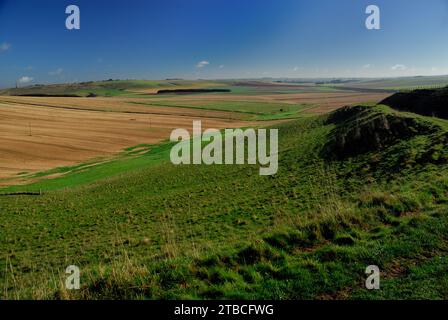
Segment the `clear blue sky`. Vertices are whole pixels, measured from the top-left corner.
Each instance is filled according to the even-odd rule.
[[[419,1],[415,0],[163,0],[134,0],[130,1],[104,0],[42,0],[38,1],[0,0],[0,86],[11,86],[20,78],[36,83],[65,82],[114,78],[159,79],[170,77],[193,78],[317,77],[391,76],[448,74],[448,0]],[[65,27],[65,7],[70,4],[79,5],[81,12],[81,30],[68,31]],[[365,10],[368,4],[378,5],[381,10],[381,30],[372,31],[365,28]]]

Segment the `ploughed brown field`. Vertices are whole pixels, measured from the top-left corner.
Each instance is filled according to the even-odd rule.
[[[252,126],[263,126],[272,124],[277,121],[249,121],[249,116],[243,113],[189,108],[148,106],[132,103],[148,101],[146,99],[114,98],[25,97],[0,96],[0,185],[11,184],[22,173],[32,173],[57,167],[73,165],[90,159],[111,156],[128,147],[140,144],[154,144],[168,139],[172,130],[176,128],[191,129],[193,120],[202,120],[203,128],[234,128]],[[246,95],[240,94],[186,95],[170,98],[180,102],[188,100],[233,101],[267,101],[287,103],[300,103],[315,104],[306,112],[324,113],[345,105],[371,101],[378,102],[388,94],[356,93],[347,93],[317,93]],[[167,100],[167,97],[153,97],[149,101]]]
[[[204,128],[234,128],[243,126],[254,125],[254,122],[230,119],[225,112],[206,111],[193,109],[177,108],[153,108],[149,111],[141,111],[144,107],[130,105],[128,109],[133,109],[137,113],[123,112],[101,112],[104,101],[90,99],[89,103],[96,106],[83,109],[85,100],[78,98],[62,98],[63,102],[55,101],[61,98],[11,98],[7,97],[0,102],[0,130],[1,134],[0,157],[0,179],[11,178],[22,172],[36,172],[56,167],[72,165],[91,158],[110,155],[120,151],[125,148],[143,143],[150,144],[159,142],[168,138],[173,128],[182,128],[191,129],[193,119],[200,119]],[[119,108],[120,102],[110,100],[110,104],[106,102],[104,107]]]

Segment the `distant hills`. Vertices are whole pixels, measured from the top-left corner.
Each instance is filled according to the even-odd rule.
[[[93,81],[74,83],[42,85],[38,84],[30,86],[0,90],[0,95],[35,96],[48,96],[87,97],[104,96],[108,97],[117,96],[141,96],[150,94],[165,93],[187,93],[192,90],[197,91],[222,89],[227,90],[234,85],[250,87],[268,85],[282,86],[285,90],[287,85],[291,87],[305,85],[309,88],[313,87],[317,88],[369,92],[397,92],[406,90],[443,88],[448,85],[448,75],[446,76],[424,76],[389,78],[299,78],[236,79],[216,80],[185,80],[177,79],[155,80],[115,80]]]
[[[165,90],[206,89],[216,87],[225,86],[225,83],[213,81],[199,81],[177,80],[106,80],[102,81],[94,81],[75,83],[43,85],[38,85],[0,90],[0,95],[27,96],[45,96],[52,97],[56,96],[63,97],[87,97],[104,96],[108,97],[119,96],[139,96],[151,94],[157,94],[158,91]]]

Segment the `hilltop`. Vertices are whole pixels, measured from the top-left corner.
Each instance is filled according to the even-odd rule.
[[[440,117],[441,118],[448,119],[448,86],[440,89],[428,89],[416,90],[408,92],[402,92],[396,93],[382,101],[381,103],[401,111],[406,111],[428,116]]]

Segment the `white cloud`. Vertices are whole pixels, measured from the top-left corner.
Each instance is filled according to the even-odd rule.
[[[296,65],[293,69],[294,72],[297,72],[299,69],[298,65],[297,67]]]
[[[224,68],[224,65],[220,65],[219,68],[222,69]]]
[[[366,69],[370,69],[371,68],[371,64],[366,64],[361,68]]]
[[[57,75],[61,75],[63,73],[63,69],[61,68],[59,68],[53,71],[49,72],[49,75],[55,76]]]
[[[7,51],[11,48],[11,44],[4,42],[5,43],[1,43],[0,46],[0,53],[3,52]]]
[[[391,67],[391,69],[395,71],[402,71],[407,69],[408,68],[404,65],[400,64],[397,64]]]
[[[26,76],[24,76],[18,79],[18,83],[23,84],[25,84],[33,81],[34,79],[32,77]]]
[[[202,68],[210,64],[209,61],[201,61],[197,63],[196,66],[198,68]]]

